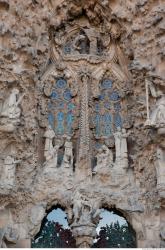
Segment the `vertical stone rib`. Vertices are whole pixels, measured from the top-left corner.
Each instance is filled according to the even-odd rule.
[[[79,124],[80,130],[80,136],[79,155],[79,162],[84,159],[86,161],[84,162],[90,163],[90,143],[89,124],[89,109],[88,104],[89,100],[88,93],[88,78],[86,75],[82,77],[82,83],[81,96],[81,100],[80,119],[80,126]],[[89,167],[91,166],[86,166]]]

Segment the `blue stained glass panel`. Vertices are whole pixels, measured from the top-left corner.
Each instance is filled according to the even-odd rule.
[[[64,132],[64,113],[60,111],[59,113],[58,111],[57,118],[57,133],[59,134],[63,134]]]
[[[64,102],[60,102],[59,104],[58,102],[58,108],[60,109],[64,109],[65,107]]]
[[[97,102],[95,105],[95,111],[98,112],[99,112],[100,108],[100,106]]]
[[[48,114],[48,118],[49,126],[50,124],[53,130],[54,128],[54,115],[51,113]]]
[[[122,121],[121,117],[119,113],[116,113],[114,116],[114,123],[116,128],[119,127],[121,128],[122,126]]]
[[[99,95],[98,99],[102,101],[103,99],[104,101],[105,95],[106,94],[103,94]]]
[[[52,107],[52,103],[50,101],[48,104],[48,109],[52,110],[50,109],[54,108]]]
[[[51,98],[55,100],[59,99],[58,98],[58,93],[53,90],[52,95],[51,93]]]
[[[104,136],[111,136],[111,125],[112,121],[111,114],[107,113],[103,115],[104,126],[103,133]]]
[[[104,89],[108,89],[112,88],[112,81],[110,79],[106,79],[102,81],[104,82],[101,83],[101,88]]]
[[[94,121],[96,127],[95,130],[96,136],[98,136],[99,138],[100,134],[100,126],[101,116],[98,114],[96,114]]]
[[[73,116],[72,112],[68,112],[67,117],[67,133],[71,135],[72,133],[72,126],[74,119],[74,114]]]
[[[111,101],[118,101],[120,98],[117,92],[115,91],[111,93],[109,97]]]
[[[73,103],[69,103],[67,107],[69,111],[71,111],[75,109],[75,105]]]
[[[56,84],[57,88],[63,89],[66,88],[67,84],[66,80],[62,78],[61,78],[57,80]]]
[[[69,101],[73,98],[72,97],[70,90],[66,90],[63,95],[64,99],[68,101]]]

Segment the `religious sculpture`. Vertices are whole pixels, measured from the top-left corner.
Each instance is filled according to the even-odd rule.
[[[114,133],[115,141],[116,158],[116,162],[121,162],[124,167],[128,167],[128,157],[127,140],[128,134],[124,128],[122,129],[119,127],[118,127],[116,132]]]
[[[62,167],[67,168],[73,167],[73,146],[71,140],[70,142],[70,138],[69,138],[65,141],[64,146],[65,148],[64,155],[62,163]]]
[[[145,82],[146,86],[146,96],[147,114],[147,119],[145,123],[146,128],[147,127],[151,127],[155,128],[162,131],[161,132],[161,133],[165,134],[165,99],[165,95],[162,94],[161,91],[156,91],[156,89],[152,82],[147,79],[146,80]],[[150,114],[149,109],[149,89],[153,98],[154,97],[156,100],[155,106],[153,111]]]
[[[33,235],[39,231],[40,230],[41,222],[45,215],[45,208],[43,204],[38,204],[31,208],[31,210],[29,216],[29,220],[30,234]]]
[[[15,182],[15,178],[16,164],[20,163],[22,161],[18,160],[14,160],[16,159],[11,155],[7,155],[9,156],[6,156],[4,160],[4,164],[1,177],[1,181],[0,186],[3,188],[8,189],[12,189],[14,186]]]
[[[105,145],[102,145],[102,147],[98,149],[98,152],[96,156],[97,160],[97,164],[93,171],[94,175],[95,174],[98,172],[102,171],[104,167],[105,168],[108,169],[113,166],[113,154],[111,150]]]
[[[151,124],[150,122],[151,126],[159,127],[157,128],[165,127],[165,96],[163,96],[158,100],[157,101],[155,106],[155,110],[151,113],[151,117],[150,118]]]
[[[157,187],[160,192],[165,190],[165,150],[162,148],[158,147],[157,150],[156,155],[156,159],[155,164],[157,176]]]
[[[74,223],[83,224],[91,222],[97,222],[98,216],[100,215],[101,209],[99,209],[98,204],[98,199],[93,197],[93,199],[91,200],[84,194],[78,191],[76,191],[75,196],[73,209],[74,219]]]
[[[89,246],[92,242],[92,240],[96,235],[95,225],[98,223],[101,210],[100,208],[99,210],[100,198],[99,200],[95,197],[88,197],[88,194],[86,194],[81,190],[75,192],[75,193],[73,201],[73,216],[74,214],[73,221],[74,221],[71,225],[72,230],[73,234],[77,239],[77,244],[82,247],[89,247]],[[85,231],[84,235],[81,234],[82,228],[83,227]]]
[[[17,88],[13,88],[15,89],[12,89],[10,96],[5,100],[1,107],[0,112],[1,121],[0,122],[0,131],[6,132],[10,132],[9,133],[14,131],[16,127],[20,122],[21,110],[19,106],[24,96],[24,94],[21,96],[19,96],[19,91]]]
[[[21,109],[19,107],[20,102],[21,103],[23,96],[24,98],[24,93],[23,95],[19,97],[19,90],[15,88],[13,89],[12,89],[11,93],[8,99],[6,99],[3,105],[1,112],[1,117],[6,117],[10,119],[19,119],[21,114]]]
[[[74,223],[78,223],[79,220],[81,215],[82,203],[82,194],[81,196],[80,192],[77,191],[75,194],[75,198],[73,206],[74,221]]]
[[[17,230],[15,230],[10,226],[9,225],[4,228],[0,229],[0,248],[8,248],[10,244],[16,244],[18,239],[18,235],[16,231]]]
[[[48,160],[52,159],[54,152],[53,140],[55,137],[55,133],[51,127],[50,125],[49,125],[44,135],[45,139],[46,137],[45,142],[45,144],[44,155],[46,159],[46,161],[50,161]]]
[[[45,146],[44,155],[46,160],[44,164],[44,173],[48,173],[48,174],[53,172],[55,173],[57,169],[58,159],[58,155],[60,147],[63,145],[63,140],[56,137],[55,133],[52,129],[50,125],[48,125],[48,127],[44,135],[45,139]]]

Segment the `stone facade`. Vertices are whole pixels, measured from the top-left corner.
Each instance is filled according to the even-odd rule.
[[[90,247],[95,236],[101,208],[114,208],[121,212],[136,232],[137,247],[165,247],[165,139],[165,125],[164,44],[164,1],[137,0],[133,1],[129,0],[124,1],[118,0],[109,1],[83,0],[78,1],[72,0],[28,0],[24,1],[14,0],[0,0],[1,21],[0,28],[1,35],[0,96],[0,231],[0,247],[28,247],[32,238],[39,232],[42,220],[52,206],[59,205],[64,208],[68,216],[68,220],[77,243],[77,247]]]

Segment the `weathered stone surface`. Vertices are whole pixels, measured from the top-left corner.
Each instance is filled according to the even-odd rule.
[[[42,220],[47,210],[56,205],[60,205],[65,208],[68,215],[68,220],[79,247],[91,246],[101,208],[115,208],[122,212],[136,232],[138,247],[165,247],[164,227],[165,187],[165,143],[164,136],[165,132],[164,93],[165,66],[164,59],[164,1],[134,0],[97,1],[93,0],[73,1],[51,0],[37,1],[0,0],[0,34],[0,138],[0,214],[1,246],[8,244],[25,247],[29,246],[29,240],[39,231]],[[122,122],[122,130],[110,126],[111,121],[109,117],[112,107],[107,106],[107,99],[102,95],[110,92],[112,88],[116,91],[120,98]],[[102,117],[106,112],[110,112],[104,121],[106,126],[101,125],[97,127],[96,112]],[[56,93],[54,86],[55,82],[60,90],[66,84],[65,91]],[[58,122],[53,123],[53,130],[51,113],[55,116],[59,114]],[[60,100],[65,100],[68,106],[60,107]],[[63,124],[63,117],[62,112],[68,115],[68,119]],[[102,100],[101,111],[95,110]],[[115,106],[112,116],[120,106]],[[109,78],[110,82],[100,85]],[[57,83],[60,78],[66,80]],[[57,96],[61,92],[63,97]]]

